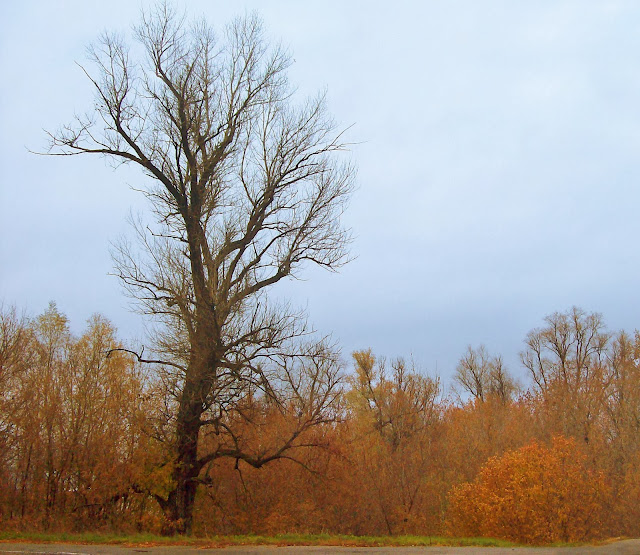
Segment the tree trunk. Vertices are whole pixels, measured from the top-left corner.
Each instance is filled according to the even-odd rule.
[[[192,531],[193,511],[197,486],[197,479],[200,469],[197,457],[198,437],[201,424],[201,415],[203,411],[203,405],[200,399],[201,389],[198,384],[188,381],[183,392],[177,417],[176,438],[176,456],[173,474],[174,488],[170,493],[166,501],[160,503],[167,520],[161,532],[165,535],[183,534],[188,536]]]

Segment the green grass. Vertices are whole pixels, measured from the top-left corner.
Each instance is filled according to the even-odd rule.
[[[48,543],[110,544],[129,545],[191,545],[205,547],[217,547],[233,545],[255,545],[294,546],[298,545],[339,546],[362,546],[381,547],[404,546],[474,546],[497,547],[513,547],[517,544],[501,540],[486,538],[453,538],[430,536],[362,536],[319,534],[315,535],[293,534],[286,534],[270,536],[253,535],[198,537],[177,536],[167,537],[148,534],[139,534],[126,536],[110,534],[88,533],[46,533],[0,532],[0,541],[10,541]]]

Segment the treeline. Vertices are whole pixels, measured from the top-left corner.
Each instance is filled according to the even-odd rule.
[[[275,533],[421,534],[484,535],[535,543],[640,535],[640,335],[608,332],[599,316],[576,309],[546,317],[543,327],[528,333],[521,357],[530,378],[530,386],[517,385],[499,357],[491,356],[484,347],[470,348],[461,358],[454,377],[459,395],[448,395],[438,378],[424,375],[404,360],[383,361],[369,351],[355,352],[334,399],[309,428],[291,428],[300,418],[295,379],[290,379],[293,401],[279,404],[256,390],[243,392],[242,402],[203,433],[199,449],[211,455],[199,474],[193,529],[198,534]],[[5,529],[155,531],[167,530],[162,505],[172,488],[171,423],[175,416],[176,375],[159,366],[141,365],[134,353],[124,350],[111,325],[103,317],[93,317],[80,337],[73,336],[65,317],[52,304],[45,313],[31,320],[4,308],[0,321],[0,526]],[[235,457],[218,439],[223,435],[229,439],[256,452],[254,459]],[[296,442],[267,458],[260,456],[294,429]],[[314,389],[304,392],[305,406],[313,406]]]

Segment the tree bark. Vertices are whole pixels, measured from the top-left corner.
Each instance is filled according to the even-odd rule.
[[[167,521],[163,533],[190,535],[192,530],[193,514],[197,485],[197,479],[202,466],[198,459],[199,432],[202,425],[202,415],[206,408],[205,400],[214,384],[217,366],[216,347],[219,340],[217,334],[210,328],[215,316],[209,314],[202,316],[204,321],[197,333],[199,337],[194,339],[192,346],[191,360],[186,373],[184,386],[180,397],[176,421],[175,450],[175,460],[172,476],[174,488],[169,494],[166,504],[162,507]]]
[[[200,470],[197,455],[198,438],[201,425],[201,417],[203,410],[203,406],[197,395],[199,385],[190,380],[184,390],[177,417],[176,432],[176,456],[172,478],[174,483],[174,487],[162,507],[166,520],[162,533],[166,535],[180,534],[187,535],[191,533],[193,518],[193,509],[197,486],[196,480]]]

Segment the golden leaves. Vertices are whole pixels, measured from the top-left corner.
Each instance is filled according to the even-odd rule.
[[[488,536],[529,543],[569,542],[586,540],[598,537],[602,534],[608,490],[602,473],[589,468],[585,456],[580,453],[574,440],[556,436],[549,447],[534,442],[517,450],[489,459],[473,482],[463,484],[453,489],[450,496],[449,519],[448,525],[450,533],[457,535]]]

